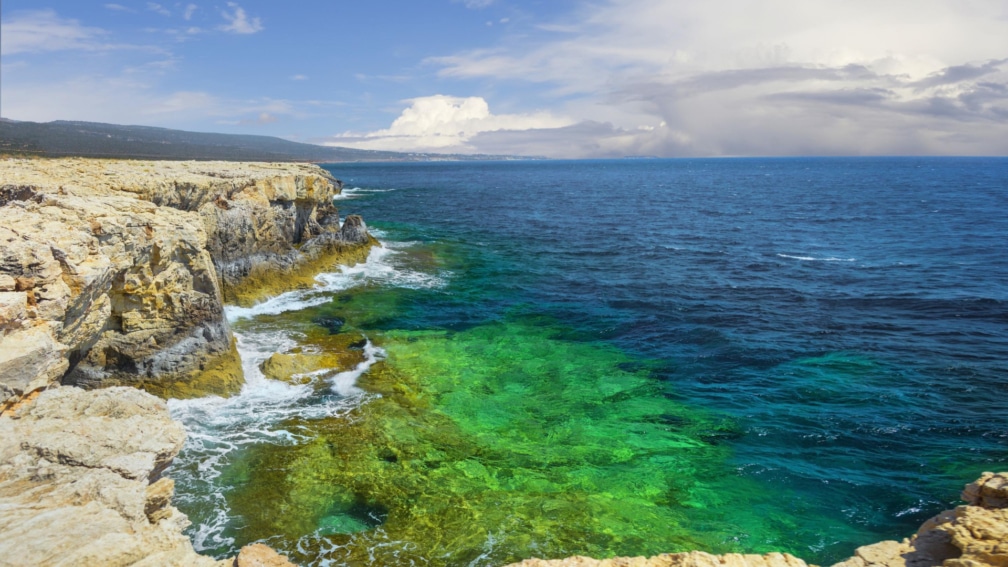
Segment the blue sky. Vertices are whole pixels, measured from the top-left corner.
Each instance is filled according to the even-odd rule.
[[[40,121],[63,119],[160,126],[189,130],[272,135],[305,142],[390,150],[529,154],[569,157],[736,155],[1008,154],[1008,5],[1002,0],[707,0],[385,0],[301,0],[173,1],[4,0],[0,9],[0,112],[5,118]]]

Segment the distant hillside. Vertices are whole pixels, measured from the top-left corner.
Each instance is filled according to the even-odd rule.
[[[50,156],[68,156],[189,160],[342,162],[357,161],[424,161],[434,159],[505,159],[509,156],[477,156],[404,153],[364,150],[299,143],[268,136],[202,133],[143,126],[125,126],[99,123],[68,121],[57,121],[45,123],[25,122],[0,119],[0,153],[11,153]]]

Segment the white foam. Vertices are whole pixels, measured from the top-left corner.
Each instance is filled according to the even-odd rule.
[[[222,487],[215,484],[234,453],[248,446],[264,443],[287,444],[299,442],[304,436],[279,426],[284,420],[303,414],[316,415],[320,409],[303,401],[314,392],[309,386],[294,385],[267,379],[258,366],[274,352],[293,347],[296,343],[281,331],[255,333],[235,333],[247,383],[238,395],[228,398],[214,396],[187,400],[169,399],[168,405],[171,416],[185,425],[187,433],[185,448],[176,459],[168,473],[180,486],[177,496],[178,501],[200,502],[200,509],[213,509],[211,518],[193,518],[197,523],[192,543],[197,550],[217,549],[234,544],[233,538],[223,535],[225,528],[232,520]],[[330,400],[323,411],[330,415],[347,412],[361,402],[358,398],[355,404],[340,400]]]
[[[342,291],[371,282],[397,287],[416,289],[440,287],[444,285],[447,273],[431,274],[395,267],[394,257],[401,252],[383,244],[372,248],[366,261],[354,266],[342,266],[339,272],[319,273],[315,279],[317,285],[310,289],[287,292],[250,307],[225,306],[225,315],[230,322],[262,315],[274,315],[290,311],[295,311],[323,304],[331,300],[333,293]]]
[[[842,258],[834,257],[820,258],[809,256],[801,256],[784,254],[778,253],[777,256],[779,257],[793,259],[803,261],[813,261],[836,262],[853,262],[857,260],[854,258]]]
[[[322,370],[306,376],[312,379],[309,384],[291,384],[265,378],[259,366],[273,354],[293,348],[298,343],[283,330],[264,328],[260,330],[245,330],[235,333],[246,382],[240,393],[230,398],[210,397],[188,400],[169,400],[168,406],[173,418],[183,423],[187,431],[186,445],[167,473],[178,483],[176,500],[200,512],[190,518],[196,523],[192,537],[194,546],[198,551],[233,549],[235,541],[227,532],[238,520],[230,510],[224,493],[230,488],[218,480],[243,450],[258,444],[290,445],[310,440],[303,432],[283,425],[293,418],[308,420],[344,415],[375,397],[357,387],[357,380],[377,362],[385,358],[386,352],[368,341],[364,345],[365,360],[349,371]],[[334,293],[372,282],[394,287],[421,288],[444,285],[444,275],[433,275],[396,267],[395,260],[402,252],[383,245],[372,248],[366,262],[334,272],[319,274],[316,287],[288,292],[248,308],[229,306],[224,310],[230,321],[303,309],[330,301]],[[320,394],[312,384],[317,379],[329,382],[331,394]]]
[[[352,370],[337,373],[328,379],[331,386],[332,391],[339,395],[346,397],[359,396],[364,394],[364,391],[357,387],[356,383],[359,377],[369,370],[378,361],[383,360],[386,356],[386,352],[379,347],[374,346],[368,339],[364,347],[365,360],[360,363]]]
[[[345,200],[358,198],[373,193],[383,193],[396,191],[396,188],[379,189],[355,187],[350,188],[344,187],[339,194],[334,197],[334,200]]]

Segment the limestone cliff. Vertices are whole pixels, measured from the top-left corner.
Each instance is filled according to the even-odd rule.
[[[223,312],[224,300],[244,303],[297,286],[310,285],[315,274],[337,263],[364,260],[372,241],[358,216],[348,218],[341,229],[333,199],[340,187],[328,173],[313,165],[206,162],[153,162],[71,159],[1,159],[0,164],[0,345],[0,404],[58,382],[89,387],[125,384],[140,386],[163,395],[227,394],[241,387],[241,368]]]

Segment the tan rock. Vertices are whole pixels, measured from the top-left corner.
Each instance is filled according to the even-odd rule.
[[[281,555],[266,545],[258,543],[246,546],[241,549],[234,563],[235,567],[297,567],[287,559],[287,557]]]
[[[997,474],[985,472],[980,479],[966,486],[962,494],[962,499],[972,505],[988,508],[1008,508],[1008,473],[1001,473]]]
[[[12,331],[0,337],[0,382],[19,395],[42,388],[58,381],[68,368],[67,347],[59,343],[54,338],[50,327],[43,324],[33,327]]]
[[[27,318],[27,296],[25,292],[7,291],[0,291],[0,332],[20,327],[22,321]]]
[[[925,522],[913,537],[902,542],[888,541],[858,548],[854,557],[837,564],[832,567],[860,567],[875,566],[898,567],[931,567],[939,565],[958,567],[1008,566],[1008,474],[985,473],[979,480],[966,486],[962,498],[972,504],[943,512]]]
[[[58,381],[88,387],[122,384],[140,386],[162,393],[183,392],[199,395],[194,385],[227,378],[204,392],[227,395],[241,388],[241,369],[233,353],[233,337],[223,315],[224,297],[247,304],[264,295],[313,284],[315,273],[332,265],[363,260],[374,241],[344,242],[332,198],[340,191],[329,173],[314,165],[216,162],[155,162],[66,158],[62,159],[0,159],[0,328],[3,351],[18,348],[2,362],[31,361],[18,376],[0,373],[0,396],[23,395],[26,384],[38,378],[39,349],[29,349],[13,332],[42,325],[63,357],[75,361],[74,367],[44,369],[48,385]]]
[[[0,417],[0,533],[0,566],[44,565],[84,567],[142,565],[210,566],[227,564],[196,554],[182,531],[189,521],[169,503],[173,484],[167,478],[148,484],[178,451],[184,436],[180,425],[171,421],[163,401],[135,389],[117,388],[87,392],[74,388],[57,388],[45,392],[7,416]]]

